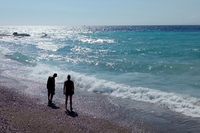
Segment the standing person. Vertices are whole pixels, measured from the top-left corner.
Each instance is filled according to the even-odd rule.
[[[56,72],[55,74],[54,72],[53,76],[49,76],[49,77],[47,81],[48,97],[48,104],[51,104],[52,102],[53,97],[55,94],[55,79],[57,76]]]
[[[67,77],[68,81],[67,79],[64,83],[63,91],[66,96],[65,105],[66,110],[67,110],[68,96],[70,97],[70,110],[72,113],[72,108],[73,110],[72,105],[72,97],[74,93],[74,82],[70,80],[71,78],[71,77],[69,74]]]

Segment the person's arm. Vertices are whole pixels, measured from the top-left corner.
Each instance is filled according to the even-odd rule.
[[[48,77],[47,83],[46,86],[48,90],[49,87],[49,82],[50,78]]]
[[[72,91],[74,95],[74,82],[72,82]]]
[[[53,86],[55,90],[55,78],[53,77],[52,81],[53,79]]]
[[[63,94],[66,95],[66,86],[64,81],[63,92]]]

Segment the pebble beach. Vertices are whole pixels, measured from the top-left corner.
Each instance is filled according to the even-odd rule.
[[[64,109],[64,105],[58,105],[50,106],[38,104],[38,99],[30,98],[22,94],[12,90],[12,89],[1,86],[0,89],[0,119],[1,119],[0,123],[0,127],[1,133],[12,133],[21,132],[25,133],[30,132],[45,133],[58,132],[63,133],[68,132],[72,133],[93,132],[100,132],[109,133],[114,132],[119,133],[123,132],[125,133],[130,131],[116,124],[114,124],[106,120],[85,116],[80,113],[75,112],[71,113],[67,113]]]

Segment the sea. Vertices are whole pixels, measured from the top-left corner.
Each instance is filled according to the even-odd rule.
[[[63,82],[67,79],[67,75],[71,75],[73,82],[74,80],[76,90],[87,95],[96,95],[116,99],[115,104],[121,104],[125,106],[138,109],[144,111],[148,114],[153,110],[154,114],[158,114],[160,110],[172,113],[171,120],[174,115],[187,122],[183,123],[192,128],[186,131],[191,132],[200,131],[199,123],[200,115],[200,25],[193,25],[135,26],[124,26],[33,26],[1,26],[0,29],[0,84],[10,87],[19,88],[24,88],[23,92],[30,96],[36,97],[41,96],[46,96],[46,84],[47,78],[57,72],[56,85],[56,96],[55,100],[63,102],[62,91]],[[13,36],[13,32],[17,32],[19,36]],[[21,34],[28,34],[31,36],[20,36]],[[182,123],[175,126],[180,128]],[[196,126],[191,123],[198,123]],[[145,119],[153,119],[149,117]],[[161,114],[160,119],[163,119]]]

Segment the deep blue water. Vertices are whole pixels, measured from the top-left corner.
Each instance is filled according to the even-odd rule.
[[[72,77],[75,82],[76,88],[82,90],[105,94],[110,96],[119,97],[123,99],[127,98],[132,100],[155,104],[187,116],[200,117],[200,30],[200,26],[85,26],[81,27],[0,27],[0,60],[2,75],[6,77],[28,79],[37,82],[45,83],[48,76],[53,74],[54,72],[58,73],[57,84],[63,83],[69,73]],[[12,32],[25,33],[30,34],[30,37],[16,37],[12,36]],[[48,37],[41,38],[45,33]],[[32,93],[31,89],[26,92]]]

